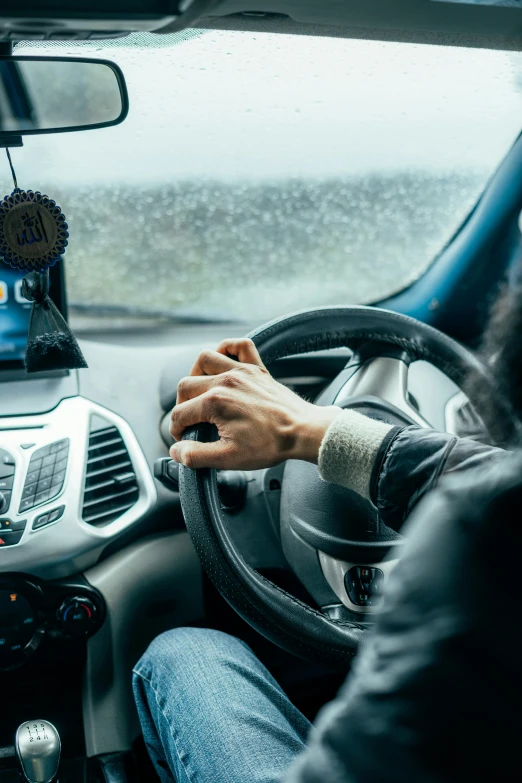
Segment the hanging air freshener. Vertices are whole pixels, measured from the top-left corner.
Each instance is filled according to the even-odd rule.
[[[14,268],[31,271],[44,271],[55,263],[61,257],[68,243],[68,226],[61,210],[54,200],[38,192],[26,191],[17,188],[9,195],[0,202],[0,254],[5,262]]]
[[[82,368],[87,366],[80,348],[68,325],[49,295],[49,268],[60,259],[68,243],[68,226],[61,210],[55,201],[37,191],[19,189],[8,149],[6,149],[14,184],[14,191],[0,202],[0,257],[12,267],[29,272],[23,280],[22,289],[24,297],[33,303],[31,314],[25,360],[26,372]]]

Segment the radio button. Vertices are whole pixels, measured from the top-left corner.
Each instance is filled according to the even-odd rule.
[[[0,478],[0,491],[13,489],[12,488],[12,487],[14,479],[14,474],[8,477]]]
[[[38,529],[58,520],[63,514],[65,506],[63,505],[49,512],[40,515],[35,519],[33,523],[32,528],[34,530]]]
[[[53,465],[46,465],[48,466],[43,466],[39,473],[39,479],[42,479],[50,477],[53,475],[54,467]]]
[[[50,495],[50,490],[46,490],[39,492],[35,495],[34,500],[34,505],[39,505],[45,502],[49,499]]]
[[[34,505],[35,504],[34,495],[31,495],[31,496],[21,501],[19,508],[19,513],[30,510]]]
[[[9,453],[4,450],[0,449],[0,479],[8,477],[13,476],[15,472],[15,463],[13,457]]]

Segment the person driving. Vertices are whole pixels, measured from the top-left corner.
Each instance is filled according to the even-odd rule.
[[[392,426],[350,410],[312,405],[276,381],[265,368],[254,344],[245,339],[223,341],[215,351],[201,352],[189,376],[181,381],[171,423],[173,459],[193,468],[258,469],[292,458],[317,463],[323,480],[346,486],[374,502],[385,523],[406,537],[401,558],[389,579],[381,609],[337,698],[320,712],[315,727],[300,713],[246,644],[217,630],[178,628],[156,638],[135,668],[132,682],[147,749],[163,783],[344,783],[519,780],[522,772],[517,745],[522,728],[522,640],[518,615],[521,594],[517,563],[522,537],[519,505],[522,499],[522,459],[519,453],[415,426]],[[513,433],[522,413],[520,343],[521,287],[500,297],[485,334],[484,350],[513,413]],[[185,427],[208,421],[217,426],[221,438],[212,444],[181,440]],[[491,425],[498,412],[490,401]]]

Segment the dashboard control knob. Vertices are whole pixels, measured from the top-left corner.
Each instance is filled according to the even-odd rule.
[[[90,633],[93,629],[96,623],[97,609],[93,602],[88,598],[84,596],[74,596],[65,600],[61,605],[57,614],[61,628],[67,633],[74,636],[84,636]]]
[[[0,587],[0,668],[11,665],[22,657],[26,648],[31,646],[37,631],[37,614],[35,609],[27,598],[19,592],[15,584],[11,585],[5,584]]]
[[[168,457],[164,458],[155,459],[154,466],[154,476],[161,482],[170,489],[174,491],[179,491],[179,464]]]
[[[217,477],[218,488],[221,502],[225,509],[232,511],[239,511],[244,505],[247,492],[247,479],[246,475],[243,471],[235,470],[223,470],[218,472]]]

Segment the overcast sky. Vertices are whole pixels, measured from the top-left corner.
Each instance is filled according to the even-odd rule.
[[[122,126],[97,131],[26,138],[24,150],[12,150],[21,187],[38,187],[40,180],[82,184],[132,182],[138,185],[167,183],[177,178],[270,179],[297,176],[320,178],[377,171],[422,169],[437,172],[496,166],[522,127],[522,96],[516,70],[522,71],[522,56],[493,51],[238,32],[210,32],[166,48],[104,47],[100,42],[92,45],[92,55],[118,61],[126,76],[130,98],[130,114]],[[67,52],[87,55],[86,48],[68,47]],[[20,50],[19,54],[43,54],[40,48]],[[65,54],[64,48],[48,53]]]

